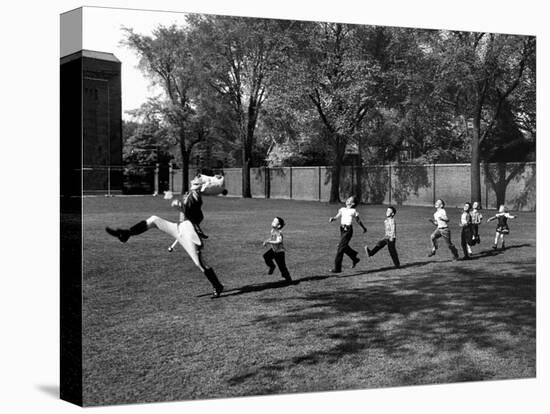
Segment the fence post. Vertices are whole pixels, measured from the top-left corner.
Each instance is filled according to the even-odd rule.
[[[289,175],[290,175],[289,185],[290,189],[290,199],[294,198],[293,197],[293,186],[292,171],[292,167],[289,167],[290,171]]]
[[[321,191],[321,166],[318,166],[318,196],[320,202],[322,200]]]
[[[170,163],[169,166],[169,190],[173,192],[173,182],[174,182],[173,178],[174,172],[172,163]]]
[[[266,165],[264,172],[264,191],[265,197],[266,199],[270,198],[270,170]]]
[[[107,167],[108,190],[107,196],[110,197],[111,197],[111,168],[109,164]]]

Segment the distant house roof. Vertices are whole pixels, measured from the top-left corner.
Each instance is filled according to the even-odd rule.
[[[87,50],[82,50],[75,53],[62,57],[60,63],[62,64],[84,57],[88,58],[121,63],[121,62],[114,54],[110,53],[97,51]]]

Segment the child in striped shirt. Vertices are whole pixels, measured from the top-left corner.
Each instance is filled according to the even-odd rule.
[[[372,250],[365,246],[365,250],[368,256],[371,257],[375,255],[380,249],[387,245],[391,257],[395,267],[399,269],[400,264],[395,244],[396,244],[396,225],[394,217],[396,213],[396,208],[393,206],[389,206],[386,211],[386,219],[384,220],[385,232],[385,237],[377,242],[375,246]]]
[[[460,225],[461,229],[461,245],[463,252],[464,256],[464,260],[469,260],[472,253],[470,246],[472,242],[472,218],[470,212],[471,206],[470,202],[466,202],[464,205],[462,214],[461,215]]]
[[[480,211],[481,210],[481,206],[479,202],[476,201],[473,203],[471,215],[472,219],[472,236],[473,244],[479,244],[480,242],[479,230],[479,226],[482,222],[483,216]]]

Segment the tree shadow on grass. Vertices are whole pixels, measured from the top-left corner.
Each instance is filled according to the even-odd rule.
[[[428,275],[371,281],[363,288],[345,289],[334,292],[307,291],[298,303],[276,318],[266,318],[259,315],[255,323],[273,330],[285,330],[290,323],[297,331],[295,335],[307,337],[314,343],[330,343],[325,349],[313,349],[301,354],[273,361],[234,376],[229,381],[232,385],[273,375],[278,371],[290,370],[297,365],[338,365],[343,358],[347,360],[355,354],[365,355],[375,351],[389,361],[407,361],[411,366],[400,373],[392,373],[395,385],[429,383],[437,380],[432,377],[434,370],[441,370],[441,361],[456,361],[449,373],[445,372],[445,381],[467,381],[488,379],[501,375],[498,370],[514,361],[523,360],[521,375],[533,377],[535,370],[536,288],[536,266],[531,260],[507,262],[505,270],[493,271],[472,269],[458,264]],[[495,367],[476,363],[476,356],[490,355],[491,360],[506,361]],[[264,298],[265,303],[276,301],[272,298]]]

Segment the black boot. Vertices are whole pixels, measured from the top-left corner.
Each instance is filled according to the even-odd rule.
[[[147,224],[145,220],[142,220],[128,230],[126,229],[121,229],[117,228],[116,230],[106,226],[106,232],[112,236],[117,238],[123,243],[127,242],[130,236],[138,235],[148,230]]]
[[[220,282],[217,276],[212,268],[209,268],[204,271],[205,275],[214,288],[214,292],[212,294],[212,298],[218,298],[223,291],[224,287]]]
[[[133,226],[129,229],[129,236],[133,236],[141,234],[147,231],[148,229],[147,223],[144,219]]]
[[[116,230],[109,227],[104,228],[108,234],[119,239],[120,241],[124,243],[129,239],[130,235],[130,234],[129,230],[122,229],[118,229],[118,227]]]

